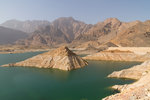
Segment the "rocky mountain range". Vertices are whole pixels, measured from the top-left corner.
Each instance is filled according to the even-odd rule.
[[[19,44],[24,45],[30,46],[29,45],[37,46],[41,45],[44,46],[48,46],[57,45],[63,43],[70,43],[79,35],[88,31],[92,26],[93,25],[87,24],[83,23],[85,22],[78,21],[74,19],[71,17],[63,17],[59,18],[50,23],[49,21],[24,21],[11,20],[7,21],[0,25],[3,26],[8,27],[14,29],[23,31],[27,33],[31,33],[28,38],[20,40],[15,43]]]
[[[120,21],[116,18],[109,18],[102,22],[98,22],[96,25],[87,24],[83,22],[76,20],[71,17],[62,17],[57,19],[52,22],[46,21],[26,21],[22,22],[14,20],[8,21],[0,25],[14,29],[17,29],[28,33],[32,33],[27,37],[28,38],[22,39],[16,42],[17,44],[22,45],[31,46],[29,45],[36,46],[54,46],[64,44],[69,44],[69,46],[74,47],[82,47],[86,46],[88,48],[87,46],[94,46],[97,48],[102,45],[108,44],[112,44],[112,46],[137,46],[135,47],[144,46],[150,46],[149,40],[150,36],[150,21],[140,22],[141,21],[126,22],[122,22]]]
[[[57,45],[63,43],[69,43],[70,41],[64,33],[59,29],[51,25],[45,27],[41,27],[37,30],[31,35],[28,37],[28,38],[17,41],[16,43],[20,45],[33,46],[50,46]]]
[[[110,40],[112,40],[116,38],[116,37],[120,38],[119,35],[120,37],[120,33],[121,35],[123,31],[129,29],[131,27],[132,27],[138,23],[138,21],[132,22],[127,23],[119,21],[117,18],[110,18],[106,19],[104,22],[100,22],[96,24],[87,32],[78,36],[73,42],[75,42],[76,45],[78,43],[76,42],[82,43],[90,41],[96,41],[100,44],[102,45],[103,44],[107,43],[111,41],[112,43],[116,44],[120,45],[116,42],[114,43],[114,42]]]

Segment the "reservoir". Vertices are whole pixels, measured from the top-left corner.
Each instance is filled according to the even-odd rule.
[[[129,80],[113,79],[107,78],[107,75],[115,71],[131,67],[131,66],[139,64],[138,62],[125,62],[103,61],[88,61],[89,65],[83,68],[71,71],[63,71],[55,69],[47,69],[20,67],[0,67],[0,100],[100,100],[105,97],[112,94],[116,93],[116,91],[110,89],[110,85],[111,86],[118,84],[126,84],[134,82],[132,81],[134,80]],[[43,52],[27,52],[29,53],[15,54],[0,54],[0,65],[21,61],[41,53]]]

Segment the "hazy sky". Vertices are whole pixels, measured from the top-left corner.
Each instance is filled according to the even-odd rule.
[[[144,21],[148,19],[150,19],[150,0],[0,0],[0,23],[10,19],[27,20],[29,19],[30,20],[36,19],[53,21],[55,19],[59,17],[67,17],[71,16],[75,18],[76,19],[83,21],[87,23],[95,23],[99,21],[102,21],[107,18],[111,17],[115,17],[121,20],[122,21],[128,21],[139,20]]]

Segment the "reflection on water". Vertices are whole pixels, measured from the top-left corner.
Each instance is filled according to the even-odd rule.
[[[42,69],[38,70],[39,73],[44,75],[49,76],[55,79],[56,80],[65,81],[69,78],[70,74],[70,71],[63,71],[56,69],[48,69],[40,68]],[[33,70],[35,70],[34,67]]]
[[[55,69],[34,68],[20,67],[1,67],[0,70],[0,100],[102,100],[100,99],[104,97],[117,92],[108,88],[110,87],[110,86],[118,84],[124,84],[133,82],[132,80],[128,80],[112,79],[107,78],[107,75],[111,73],[115,70],[120,70],[126,68],[128,68],[134,65],[140,63],[134,62],[124,62],[102,61],[89,61],[89,65],[83,68],[71,71],[63,71]],[[37,52],[35,53],[13,54],[0,54],[0,65],[19,61],[26,59],[37,54],[41,53],[42,52]]]

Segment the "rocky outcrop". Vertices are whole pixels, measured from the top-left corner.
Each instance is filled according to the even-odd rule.
[[[114,47],[119,49],[111,49],[113,50],[109,49],[93,54],[85,56],[87,57],[83,57],[84,59],[91,60],[104,60],[119,61],[137,61],[142,62],[150,59],[150,53],[148,52],[140,53],[142,52],[136,52],[135,50],[135,52],[129,49],[124,49],[122,50],[118,48],[120,47]],[[139,49],[141,48],[134,48],[138,50]]]
[[[68,49],[69,48],[62,46],[64,47],[61,47],[55,50],[51,51],[41,54],[38,55],[28,59],[27,60],[15,63],[3,65],[4,67],[9,66],[11,67],[16,66],[31,67],[46,68],[56,68],[62,70],[66,70],[66,71],[79,68],[86,66],[88,64],[87,61],[83,60],[82,58],[78,56],[74,53]]]
[[[131,84],[120,85],[116,85],[111,88],[116,89],[120,91],[121,92],[107,97],[102,100],[149,100],[150,98],[150,60],[149,60],[147,61],[146,61],[140,65],[137,65],[131,68],[122,70],[120,71],[114,72],[107,77],[125,78],[136,79],[137,81]]]

